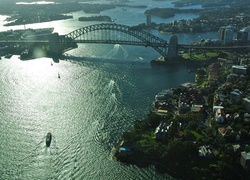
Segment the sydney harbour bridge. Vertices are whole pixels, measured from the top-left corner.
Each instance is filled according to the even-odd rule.
[[[48,45],[49,51],[53,54],[57,55],[61,55],[65,52],[71,49],[76,48],[78,43],[93,43],[112,44],[116,44],[133,45],[140,46],[151,47],[164,57],[172,58],[177,56],[179,49],[215,49],[219,50],[224,49],[232,49],[230,50],[249,48],[249,47],[238,46],[222,47],[206,47],[198,45],[190,45],[178,44],[178,39],[176,35],[173,35],[170,39],[169,43],[165,40],[145,31],[141,30],[136,27],[112,23],[102,24],[98,24],[85,27],[75,30],[65,35],[60,35],[57,33],[50,34],[47,39],[37,40],[26,40],[24,39],[20,40],[16,40],[1,42],[4,43],[9,44],[13,43],[35,45]]]
[[[137,28],[124,25],[111,23],[112,24],[98,24],[81,28],[63,36],[59,36],[59,42],[62,51],[68,50],[68,45],[69,48],[74,47],[74,44],[83,43],[92,43],[113,44],[117,44],[132,45],[150,47],[154,48],[158,52],[163,56],[167,56],[168,52],[168,47],[169,45],[166,40],[164,40],[156,36],[145,31],[140,30]]]

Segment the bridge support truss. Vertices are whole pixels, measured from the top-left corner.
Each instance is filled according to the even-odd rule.
[[[168,52],[168,46],[167,41],[160,38],[149,33],[145,31],[143,31],[135,27],[132,27],[124,25],[114,24],[115,23],[111,24],[100,24],[84,27],[80,29],[78,29],[64,36],[60,37],[60,42],[62,46],[62,47],[66,47],[66,45],[72,43],[72,44],[77,43],[94,43],[117,44],[136,45],[139,46],[149,46],[153,48],[162,55],[162,56],[167,57]]]

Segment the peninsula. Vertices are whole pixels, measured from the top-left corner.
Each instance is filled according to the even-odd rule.
[[[196,73],[196,83],[187,83],[180,85],[180,87],[164,90],[155,96],[154,106],[145,120],[135,122],[131,130],[124,132],[114,155],[117,160],[129,164],[134,164],[143,167],[154,165],[159,173],[166,173],[176,178],[185,179],[247,179],[250,174],[250,168],[248,164],[250,161],[250,72],[250,56],[246,54],[238,54],[224,58],[218,58],[217,61],[207,66],[200,67]]]
[[[135,6],[124,4],[119,3],[115,4],[116,3],[105,4],[89,3],[71,2],[65,2],[60,1],[60,3],[48,4],[16,4],[13,2],[7,2],[2,4],[0,11],[0,15],[7,15],[6,22],[5,26],[23,25],[24,24],[38,23],[58,20],[74,18],[70,13],[78,11],[83,11],[86,13],[99,13],[104,10],[113,9],[117,7],[144,8],[148,7],[143,5],[135,5]]]
[[[174,17],[176,13],[198,13],[202,10],[198,9],[185,9],[169,8],[155,8],[147,10],[146,10],[144,14],[149,15],[155,16],[163,18],[167,18]]]
[[[182,0],[174,2],[176,8],[155,8],[146,10],[144,14],[146,15],[155,16],[163,18],[167,18],[174,17],[178,13],[191,13],[196,14],[200,17],[195,18],[191,20],[184,20],[175,21],[168,23],[161,23],[159,24],[152,22],[145,24],[140,24],[136,27],[143,28],[151,28],[159,30],[162,33],[193,33],[214,32],[218,31],[220,27],[225,26],[232,25],[235,32],[240,30],[243,27],[249,26],[250,15],[249,11],[250,5],[250,1],[243,1],[239,0],[237,4],[236,2],[231,0],[227,1],[217,1],[213,0],[208,3],[201,0]],[[200,5],[204,8],[200,9],[192,9],[192,5]],[[180,9],[178,8],[183,6],[187,7],[184,9]]]
[[[112,22],[112,19],[108,16],[92,16],[90,17],[79,17],[79,19],[77,20],[82,21],[99,21]]]
[[[186,63],[192,68],[198,64],[198,68],[195,74],[195,83],[185,83],[176,88],[168,89],[158,93],[155,97],[153,108],[149,112],[145,120],[136,121],[131,129],[123,133],[114,153],[114,158],[123,163],[136,165],[140,167],[145,167],[154,165],[159,173],[165,173],[179,179],[192,179],[196,180],[205,179],[248,179],[250,176],[250,109],[250,62],[249,49],[227,52],[222,50],[206,51],[201,50],[185,52],[179,56],[177,62]],[[155,28],[162,32],[174,33],[185,32],[185,33],[218,31],[221,27],[233,24],[235,32],[249,25],[249,11],[250,3],[245,1],[240,1],[236,4],[232,1],[211,1],[207,5],[201,0],[194,1],[190,0],[181,0],[175,6],[187,6],[200,4],[204,7],[218,6],[216,3],[224,3],[213,9],[204,9],[199,12],[200,17],[192,20],[182,20],[178,22],[157,24],[152,22],[150,25],[139,25],[139,28]],[[174,15],[179,10],[167,9],[153,9],[145,12],[145,14],[160,16],[166,11],[169,17]],[[166,66],[166,58],[157,58],[150,63]],[[204,40],[199,43],[205,46],[213,46],[216,44]],[[249,45],[247,38],[245,43]]]

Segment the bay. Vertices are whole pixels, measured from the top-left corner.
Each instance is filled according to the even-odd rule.
[[[0,156],[0,179],[94,179],[174,179],[166,174],[158,174],[153,167],[142,168],[132,165],[125,165],[112,159],[113,149],[123,132],[131,129],[134,121],[143,120],[152,104],[155,95],[163,89],[176,87],[183,82],[194,82],[194,73],[189,73],[186,66],[182,65],[154,68],[150,67],[150,61],[159,55],[153,48],[138,47],[121,45],[87,44],[79,44],[78,48],[67,52],[67,57],[58,63],[54,63],[51,58],[43,58],[24,61],[20,60],[18,54],[9,59],[1,58],[0,63],[0,129],[1,133]],[[82,27],[95,24],[100,22],[79,22],[76,18],[85,14],[82,12],[74,12],[74,19],[26,25],[26,28],[49,27],[54,27],[59,34],[65,34]],[[131,16],[130,11],[134,13],[134,8],[127,8],[126,13],[119,9],[105,11],[101,14],[110,15],[115,14],[117,24],[133,25],[145,22],[145,17],[142,9]],[[171,1],[160,2],[146,0],[133,2],[140,4],[146,3],[152,6],[162,6],[171,7]],[[52,132],[52,142],[50,147],[45,147],[45,137],[48,132]],[[181,42],[188,43],[193,36],[198,38],[197,36],[184,34],[179,36]],[[170,36],[161,34],[153,30],[149,32],[168,40]],[[2,30],[23,28],[23,26],[14,26],[12,27],[2,27]],[[2,26],[4,18],[0,18]],[[158,18],[158,21],[167,21]]]

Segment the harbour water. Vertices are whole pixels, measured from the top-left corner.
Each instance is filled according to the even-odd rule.
[[[125,165],[112,159],[112,150],[124,131],[128,131],[136,120],[143,120],[152,104],[155,94],[166,88],[176,87],[181,83],[194,81],[194,74],[188,72],[188,68],[183,65],[179,65],[168,67],[154,68],[150,67],[150,61],[160,55],[152,48],[115,45],[91,44],[80,44],[78,48],[68,52],[67,57],[58,63],[54,63],[52,59],[44,58],[22,61],[16,54],[10,59],[1,58],[0,63],[0,132],[0,179],[19,179],[23,180],[42,179],[106,179],[110,180],[117,179],[173,179],[166,174],[158,174],[153,167],[141,168],[131,165]],[[39,25],[45,27],[55,27],[55,33],[64,34],[76,29],[90,24],[83,22],[79,22],[75,19],[29,25],[25,27],[35,28]],[[129,25],[145,22],[145,18],[142,11],[137,15],[141,18],[121,21],[120,17],[122,12],[117,17],[117,23]],[[50,147],[46,147],[45,140],[47,132],[52,132],[52,139]],[[137,1],[141,4],[149,2],[156,5],[156,1]],[[182,35],[186,38],[180,40],[187,43],[189,35]],[[113,13],[114,10],[104,11],[104,14]],[[157,1],[161,4],[167,1]],[[77,12],[78,16],[84,12]],[[151,31],[154,33],[159,35],[157,31]],[[8,28],[21,28],[22,26]],[[165,38],[169,36],[160,35]],[[90,22],[94,24],[99,22]]]

